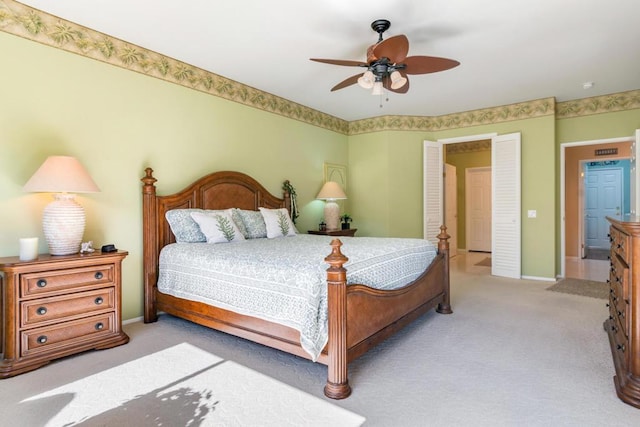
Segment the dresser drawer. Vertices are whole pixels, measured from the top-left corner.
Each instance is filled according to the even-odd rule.
[[[48,324],[62,319],[71,320],[89,315],[113,310],[115,307],[115,287],[109,287],[109,288],[80,292],[57,297],[53,297],[30,300],[21,303],[21,328]]]
[[[21,350],[20,352],[22,357],[51,352],[57,349],[67,349],[77,345],[95,342],[104,336],[115,333],[115,313],[112,312],[104,314],[62,323],[46,327],[36,328],[20,332]]]
[[[110,284],[114,283],[114,264],[105,264],[86,267],[67,269],[56,271],[48,271],[45,273],[29,273],[21,276],[21,293],[22,297],[35,296],[42,296],[48,294],[58,294],[62,291],[73,289],[92,288],[101,285]]]
[[[629,263],[630,245],[630,237],[626,234],[621,232],[611,226],[610,230],[611,250],[615,253],[619,255],[625,262]]]

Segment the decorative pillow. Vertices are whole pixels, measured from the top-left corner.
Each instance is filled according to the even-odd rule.
[[[267,231],[264,219],[260,211],[256,211],[240,209],[236,210],[240,217],[245,228],[246,232],[245,236],[247,239],[262,238],[267,237]]]
[[[190,213],[193,212],[205,212],[201,209],[174,209],[166,212],[165,216],[176,239],[176,243],[189,243],[206,242],[206,236],[201,232],[197,223],[191,218]]]
[[[208,214],[222,212],[226,212],[231,214],[234,221],[242,233],[243,226],[237,225],[242,223],[241,217],[233,213],[234,209],[220,210],[208,210],[192,208],[190,209],[175,209],[167,211],[165,216],[176,239],[176,243],[189,243],[206,242],[207,238],[201,231],[199,226],[190,215],[193,212],[204,213]]]
[[[269,209],[260,207],[259,209],[264,219],[266,225],[267,235],[268,238],[273,238],[287,236],[295,236],[296,230],[294,225],[290,218],[289,213],[286,208],[274,209]]]
[[[190,214],[193,219],[198,225],[201,231],[206,237],[207,243],[225,243],[235,241],[241,241],[245,240],[243,236],[231,217],[231,212],[223,211],[210,211],[206,213],[198,212],[191,212]]]
[[[231,216],[233,221],[238,228],[245,239],[249,238],[248,237],[248,233],[243,221],[239,213],[240,209],[236,208],[232,208],[232,209],[227,210],[231,212]]]

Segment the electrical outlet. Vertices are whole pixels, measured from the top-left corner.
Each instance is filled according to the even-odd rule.
[[[528,210],[528,218],[536,218],[537,216],[537,211],[535,210]]]

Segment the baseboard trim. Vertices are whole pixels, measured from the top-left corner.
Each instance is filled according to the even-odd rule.
[[[142,316],[134,318],[121,321],[123,325],[126,325],[132,323],[139,322],[143,321],[144,318]]]
[[[540,281],[556,282],[557,281],[556,278],[543,277],[533,276],[521,276],[521,279],[533,280]]]

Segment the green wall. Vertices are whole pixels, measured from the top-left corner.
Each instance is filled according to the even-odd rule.
[[[203,174],[218,170],[239,170],[254,177],[273,193],[279,195],[283,181],[288,178],[296,188],[301,212],[298,229],[316,228],[324,204],[314,199],[322,184],[324,162],[348,164],[347,136],[152,78],[0,32],[0,50],[3,54],[0,112],[0,257],[17,255],[19,237],[39,236],[41,253],[48,251],[41,229],[41,214],[51,195],[23,193],[22,187],[48,155],[73,155],[83,163],[101,189],[100,193],[79,195],[78,200],[87,212],[87,227],[84,240],[93,240],[95,246],[112,243],[130,254],[123,264],[123,316],[125,320],[142,314],[142,280],[141,179],[145,166],[154,168],[159,194],[166,194],[179,190]]]

